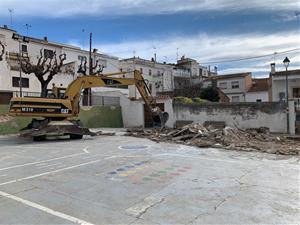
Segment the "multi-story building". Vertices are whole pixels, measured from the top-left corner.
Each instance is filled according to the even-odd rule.
[[[150,60],[142,59],[138,57],[131,58],[120,60],[120,70],[124,72],[128,72],[136,70],[139,70],[142,74],[147,83],[152,95],[155,96],[159,92],[168,92],[172,91],[174,86],[173,81],[173,66],[169,64],[164,63],[160,63],[154,60],[155,59]],[[140,96],[135,86],[129,86],[129,96],[132,97],[140,97]],[[130,73],[128,76],[130,77]]]
[[[19,61],[19,55],[28,56],[30,60],[33,64],[36,64],[41,53],[49,58],[53,58],[55,52],[57,56],[64,53],[66,54],[65,66],[62,69],[60,73],[55,76],[48,86],[49,89],[53,85],[66,87],[66,86],[77,77],[77,72],[82,60],[88,60],[89,56],[89,52],[74,46],[52,42],[46,37],[43,39],[39,39],[32,37],[26,37],[26,42],[21,39],[14,38],[21,36],[14,30],[9,29],[5,26],[0,28],[0,40],[5,46],[5,55],[0,63],[0,90],[1,94],[0,103],[8,103],[10,99],[14,94],[19,94],[20,86],[21,83],[23,95],[37,95],[41,90],[40,82],[35,76],[34,74],[27,74],[20,72]],[[95,66],[95,61],[98,60],[99,64],[104,67],[103,72],[113,72],[118,71],[118,58],[98,53],[95,50],[92,54],[92,58]],[[89,71],[88,64],[87,62],[87,71]]]
[[[219,88],[229,97],[231,102],[245,102],[246,100],[246,93],[248,92],[252,85],[252,77],[251,73],[247,72],[249,73],[242,73],[230,74],[214,76],[211,76],[203,81],[203,87],[207,87],[213,85],[213,82],[215,82],[218,88]]]
[[[300,69],[284,71],[276,71],[275,68],[275,64],[273,63],[271,64],[270,83],[270,101],[282,101],[286,102],[286,97],[287,95],[289,100],[294,100],[295,104],[295,110],[296,120],[295,122],[296,132],[300,133]],[[287,89],[286,86],[286,79],[287,81]]]
[[[270,100],[273,101],[286,101],[286,78],[288,78],[288,98],[291,99],[300,99],[300,69],[295,70],[281,71],[275,71],[275,65],[273,62],[271,65],[270,81],[271,87],[271,91]]]
[[[177,64],[174,65],[174,88],[177,89],[183,89],[194,86],[198,86],[202,83],[203,79],[208,77],[209,73],[206,67],[200,66],[198,62],[196,60],[189,58],[185,58],[184,56],[179,60],[178,59]]]

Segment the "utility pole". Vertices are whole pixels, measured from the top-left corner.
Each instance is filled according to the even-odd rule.
[[[92,34],[90,31],[90,39],[89,54],[89,75],[92,75],[93,71],[92,70],[93,65],[91,64],[93,64],[92,61]]]
[[[90,32],[90,39],[89,54],[89,75],[92,75],[93,73],[93,69],[92,54],[92,32]],[[91,88],[89,88],[88,90],[87,88],[88,100],[88,106],[91,106],[92,101],[91,100]]]

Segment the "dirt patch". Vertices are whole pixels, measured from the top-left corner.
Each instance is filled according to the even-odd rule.
[[[217,129],[211,126],[205,127],[198,123],[194,123],[178,129],[166,129],[162,130],[156,129],[128,129],[127,135],[137,137],[145,137],[158,142],[171,142],[190,145],[200,147],[218,147],[230,150],[249,151],[256,151],[274,154],[289,155],[299,155],[300,147],[300,141],[288,139],[281,135],[270,134],[268,128],[248,129],[244,130],[230,127],[226,127],[222,129],[218,128]]]

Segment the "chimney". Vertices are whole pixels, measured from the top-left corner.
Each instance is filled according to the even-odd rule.
[[[275,68],[275,63],[271,63],[271,74],[275,74],[276,73]]]
[[[3,25],[4,30],[5,29],[8,29],[8,26],[7,25]]]
[[[48,39],[46,35],[44,38],[45,39],[43,40],[48,42]]]

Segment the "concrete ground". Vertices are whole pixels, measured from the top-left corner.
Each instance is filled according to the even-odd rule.
[[[213,149],[204,149],[165,143],[155,143],[148,140],[122,136],[103,136],[74,141],[64,140],[35,143],[13,136],[0,137],[0,224],[162,224],[299,224],[299,162],[297,157],[283,158],[272,155],[257,153],[246,153]]]

